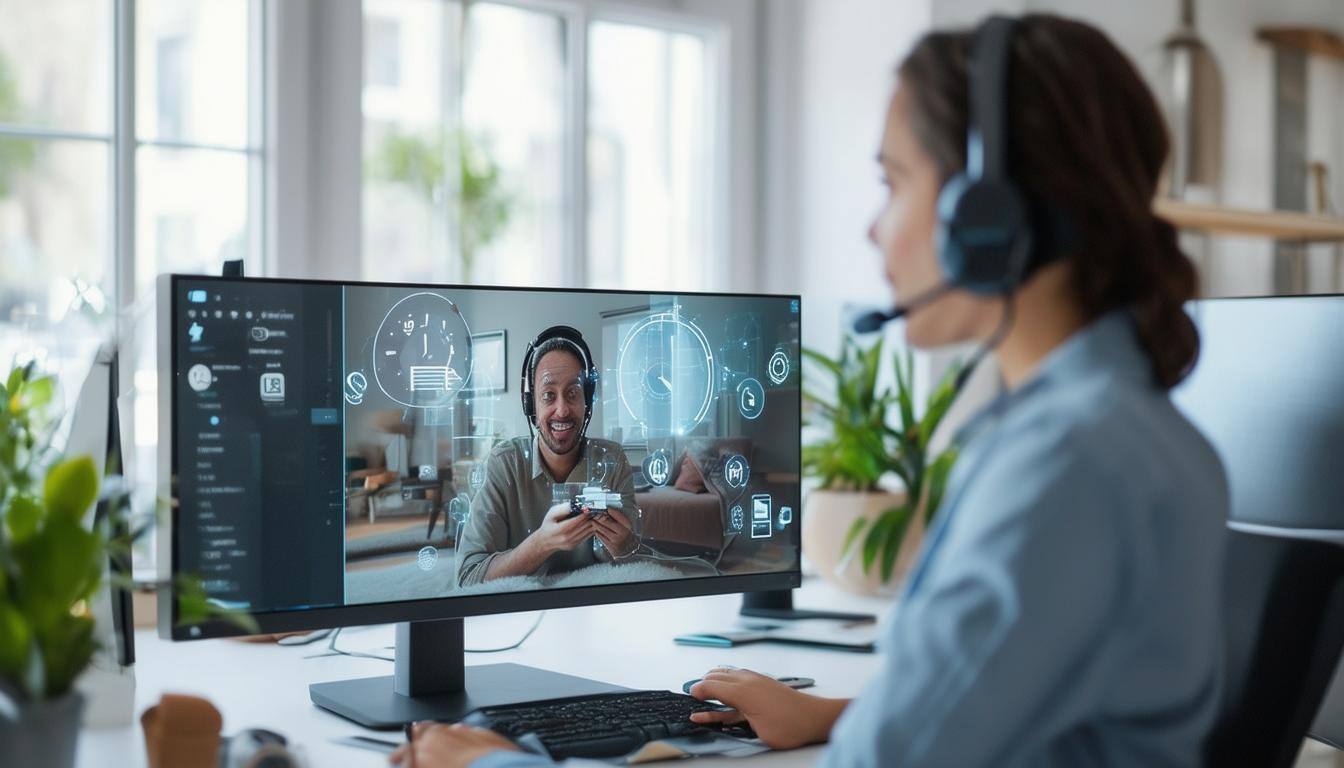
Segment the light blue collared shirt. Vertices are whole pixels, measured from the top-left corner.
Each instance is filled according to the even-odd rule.
[[[1221,691],[1222,623],[1220,590],[1228,489],[1221,465],[1211,446],[1156,387],[1129,314],[1115,311],[1073,335],[1047,357],[1031,380],[991,404],[971,424],[948,490],[902,601],[882,629],[882,670],[848,707],[831,734],[823,766],[983,766],[1198,765]],[[544,758],[514,753],[479,759],[472,768],[526,768],[548,764]]]

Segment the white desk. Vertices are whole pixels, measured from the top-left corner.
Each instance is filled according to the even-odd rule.
[[[379,736],[311,704],[307,684],[314,682],[392,674],[391,662],[339,656],[303,658],[326,651],[326,641],[298,647],[216,640],[179,643],[164,642],[147,629],[136,634],[136,721],[134,727],[83,731],[76,764],[82,768],[146,765],[138,717],[166,691],[207,696],[223,714],[225,735],[250,727],[268,727],[303,747],[312,766],[370,767],[387,765],[382,754],[332,743],[332,739],[360,733]],[[739,594],[550,611],[538,629],[519,650],[493,654],[467,654],[467,664],[515,662],[641,689],[675,689],[715,665],[725,663],[775,674],[815,677],[819,696],[854,696],[877,669],[877,656],[761,643],[730,649],[692,648],[672,644],[675,634],[729,628],[737,618]],[[493,647],[513,642],[533,623],[535,613],[468,619],[465,638],[468,647]],[[810,577],[794,597],[800,607],[883,613],[890,607],[886,601],[855,598]],[[392,626],[347,629],[338,640],[339,648],[391,654]],[[749,758],[752,765],[791,766],[814,765],[821,750],[811,748]],[[743,766],[740,760],[699,760],[695,766]],[[382,738],[397,739],[397,734],[383,732]]]

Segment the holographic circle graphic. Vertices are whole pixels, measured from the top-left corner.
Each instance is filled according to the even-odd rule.
[[[750,475],[750,468],[745,458],[739,454],[733,454],[725,459],[723,467],[724,479],[732,488],[741,488],[746,486]]]
[[[784,350],[780,349],[776,349],[769,360],[767,374],[771,383],[777,386],[782,384],[787,380],[790,370],[790,362],[788,356]]]
[[[744,513],[741,505],[735,505],[730,512],[729,525],[731,530],[735,532],[742,532],[744,525]]]
[[[472,377],[472,343],[470,331],[460,309],[454,302],[436,293],[420,292],[404,297],[391,307],[380,324],[374,339],[372,364],[375,381],[387,396],[403,406],[421,408],[438,408],[451,401]]]
[[[363,401],[365,392],[368,387],[367,379],[361,371],[353,371],[346,377],[346,385],[345,398],[348,403],[353,406],[360,405]]]
[[[664,486],[668,482],[671,472],[670,459],[667,451],[663,449],[657,449],[651,453],[643,460],[642,467],[645,478],[654,486]]]
[[[634,325],[621,342],[618,357],[617,389],[623,409],[650,435],[680,435],[690,433],[708,414],[714,394],[714,385],[717,368],[707,337],[695,323],[681,316],[679,310],[650,314]]]
[[[765,406],[765,392],[760,382],[753,378],[746,378],[737,386],[737,396],[740,412],[746,419],[753,420],[760,416]]]
[[[469,497],[464,493],[460,493],[449,501],[448,516],[460,525],[465,524],[470,517],[471,505]]]
[[[437,563],[439,557],[438,550],[432,546],[425,546],[418,551],[416,559],[417,566],[422,570],[429,571],[433,569]]]

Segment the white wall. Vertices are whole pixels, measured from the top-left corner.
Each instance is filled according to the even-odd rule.
[[[804,345],[828,351],[838,348],[842,306],[847,302],[881,305],[889,301],[878,254],[866,238],[867,229],[883,198],[875,159],[896,63],[917,37],[930,27],[929,0],[769,0],[765,5],[765,50],[762,82],[766,100],[762,179],[765,210],[763,220],[764,273],[761,289],[804,294]]]
[[[1101,26],[1133,58],[1155,89],[1162,64],[1160,42],[1176,24],[1178,0],[1134,0],[1124,3],[1077,0],[768,0],[764,5],[761,84],[763,89],[762,204],[763,289],[802,292],[805,298],[803,343],[828,352],[837,348],[841,332],[842,307],[848,302],[880,304],[888,299],[876,253],[864,236],[881,197],[873,159],[894,65],[919,35],[931,28],[972,25],[991,12],[1047,11],[1078,17]],[[1254,29],[1261,25],[1312,24],[1344,30],[1344,4],[1335,0],[1219,0],[1198,2],[1198,27],[1221,66],[1225,85],[1225,168],[1223,203],[1254,208],[1270,208],[1273,192],[1272,55],[1268,46],[1255,40]],[[1344,203],[1344,64],[1313,58],[1309,65],[1310,99],[1308,143],[1311,155],[1330,162],[1335,206]],[[1214,295],[1264,293],[1271,289],[1271,243],[1259,238],[1216,238],[1207,288]],[[924,356],[920,380],[926,383],[951,355]],[[978,390],[994,377],[977,375],[969,389]]]
[[[1254,37],[1259,26],[1321,26],[1344,31],[1344,4],[1334,0],[1204,0],[1196,3],[1196,27],[1218,62],[1224,83],[1224,168],[1222,203],[1254,209],[1269,209],[1273,203],[1273,48]],[[1024,10],[1060,13],[1099,25],[1137,64],[1153,89],[1161,94],[1162,40],[1177,26],[1177,0],[1130,0],[1120,3],[1091,0],[1023,0]],[[1344,199],[1344,64],[1314,56],[1309,58],[1308,155],[1327,162],[1332,171],[1332,200]],[[1262,238],[1218,238],[1213,242],[1211,263],[1206,275],[1206,292],[1212,295],[1239,295],[1265,293],[1272,289],[1272,243]],[[1329,246],[1313,250],[1328,252]]]

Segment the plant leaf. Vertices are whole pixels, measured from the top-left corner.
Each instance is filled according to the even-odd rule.
[[[862,553],[863,565],[864,574],[871,574],[873,566],[876,562],[886,538],[886,532],[894,523],[894,517],[893,513],[897,508],[892,508],[882,512],[878,517],[875,523],[869,528],[864,540]]]
[[[868,518],[857,518],[851,525],[844,539],[841,550],[842,557],[848,554],[858,537],[869,524]]]
[[[948,479],[958,457],[958,450],[954,447],[945,451],[936,458],[928,468],[927,477],[927,497],[924,514],[926,523],[931,521],[941,506]]]
[[[32,642],[32,633],[30,627],[20,611],[11,604],[0,602],[0,678],[11,680],[19,680],[30,653],[29,647]]]
[[[37,529],[42,517],[43,511],[41,506],[35,498],[26,493],[19,493],[12,498],[8,510],[5,514],[5,522],[7,523],[11,540],[14,544],[19,544],[28,539]]]
[[[900,507],[893,523],[887,532],[882,551],[881,560],[881,580],[888,583],[891,579],[895,564],[909,528],[909,524],[912,517],[913,509],[911,504],[908,503]]]
[[[88,665],[96,648],[93,632],[95,623],[90,615],[77,616],[66,613],[61,620],[37,635],[41,647],[45,669],[45,685],[42,695],[47,698],[56,698],[66,693],[79,675]]]
[[[75,521],[80,521],[97,497],[98,480],[96,471],[91,457],[84,456],[60,462],[48,471],[44,487],[44,500],[48,514],[54,518],[59,517]]]

